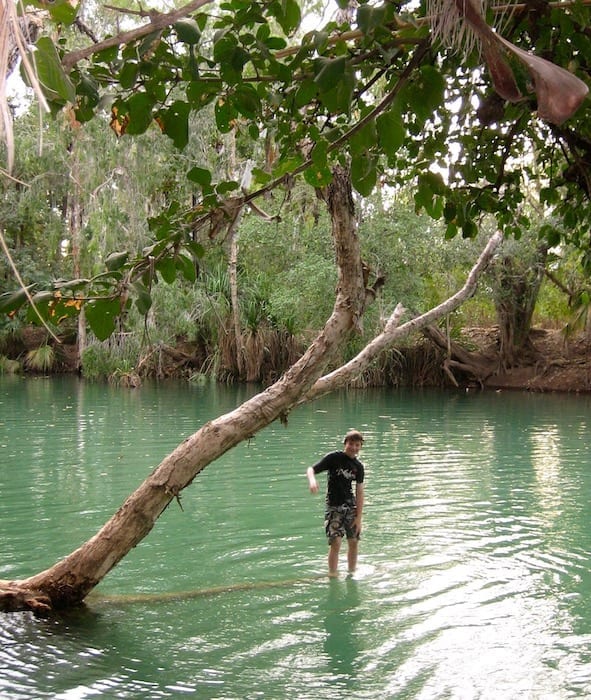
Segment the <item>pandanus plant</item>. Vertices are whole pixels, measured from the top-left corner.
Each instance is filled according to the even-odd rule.
[[[477,5],[475,0],[430,0],[430,12],[433,34],[444,43],[456,47],[462,46],[468,50],[476,44],[480,46],[482,56],[490,74],[496,92],[505,100],[514,103],[524,99],[507,58],[510,54],[524,65],[529,73],[537,99],[537,112],[539,117],[557,125],[561,124],[575,113],[588,93],[588,86],[569,71],[531,53],[520,49],[489,27],[483,17],[483,8]]]

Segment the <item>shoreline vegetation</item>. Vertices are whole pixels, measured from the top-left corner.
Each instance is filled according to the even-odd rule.
[[[78,374],[91,381],[107,381],[116,385],[133,388],[141,385],[144,379],[181,379],[194,382],[215,381],[223,383],[258,383],[266,385],[276,380],[303,352],[306,343],[284,332],[249,333],[244,339],[243,375],[239,374],[233,340],[230,333],[213,353],[202,343],[176,338],[174,344],[159,343],[150,347],[136,348],[124,337],[114,338],[107,342],[89,345],[80,363],[74,338],[64,336],[59,344],[49,344],[42,328],[28,327],[0,343],[0,374],[45,375]],[[591,393],[591,336],[585,332],[567,338],[562,330],[538,328],[531,329],[528,350],[512,367],[502,367],[499,358],[499,332],[497,326],[466,328],[458,337],[437,343],[425,337],[418,338],[383,354],[352,386],[357,387],[459,388],[465,390],[521,390],[541,392]]]

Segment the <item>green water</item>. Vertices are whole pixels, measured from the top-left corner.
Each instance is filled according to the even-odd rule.
[[[208,467],[183,494],[182,509],[173,503],[150,534],[100,585],[85,609],[43,621],[25,613],[0,616],[0,698],[141,698],[268,699],[365,698],[542,699],[591,697],[591,456],[588,449],[590,398],[513,393],[457,394],[373,390],[340,393],[293,412],[287,428],[275,424]],[[24,577],[47,567],[91,536],[164,456],[205,421],[240,404],[254,389],[176,384],[146,385],[135,391],[88,385],[73,379],[2,379],[0,385],[0,579]],[[321,497],[308,494],[304,469],[327,451],[338,447],[343,433],[354,426],[367,435],[361,457],[367,467],[366,506],[359,572],[352,578],[327,579]]]

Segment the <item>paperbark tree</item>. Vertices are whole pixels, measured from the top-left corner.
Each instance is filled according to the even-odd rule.
[[[195,478],[206,466],[243,440],[247,439],[278,418],[283,419],[293,407],[340,386],[364,369],[379,352],[387,347],[397,338],[430,323],[459,305],[474,292],[478,276],[490,259],[503,237],[498,233],[492,238],[473,269],[463,289],[439,307],[397,329],[401,309],[397,308],[382,333],[352,362],[321,379],[341,343],[358,327],[366,307],[376,294],[365,287],[349,173],[338,168],[324,194],[331,216],[338,280],[333,311],[322,330],[303,356],[277,382],[236,409],[207,423],[170,453],[153,472],[124,503],[96,535],[51,568],[24,580],[0,582],[0,607],[3,611],[32,610],[39,614],[81,603],[88,594],[129,551],[147,536],[164,510]]]

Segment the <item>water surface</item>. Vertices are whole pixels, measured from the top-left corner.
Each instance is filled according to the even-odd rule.
[[[591,696],[591,462],[588,445],[588,397],[510,393],[468,394],[372,390],[338,393],[292,413],[287,427],[272,425],[207,468],[159,520],[154,530],[99,586],[84,609],[43,621],[25,613],[0,616],[0,698],[23,698],[339,698],[570,698]],[[48,567],[96,532],[127,496],[178,443],[206,421],[233,408],[254,392],[253,388],[152,384],[130,391],[70,379],[6,379],[0,379],[0,579],[24,577]],[[326,579],[326,546],[322,529],[322,497],[308,494],[304,470],[327,451],[336,448],[349,427],[361,429],[367,437],[361,457],[367,468],[367,501],[359,571],[353,578]]]

